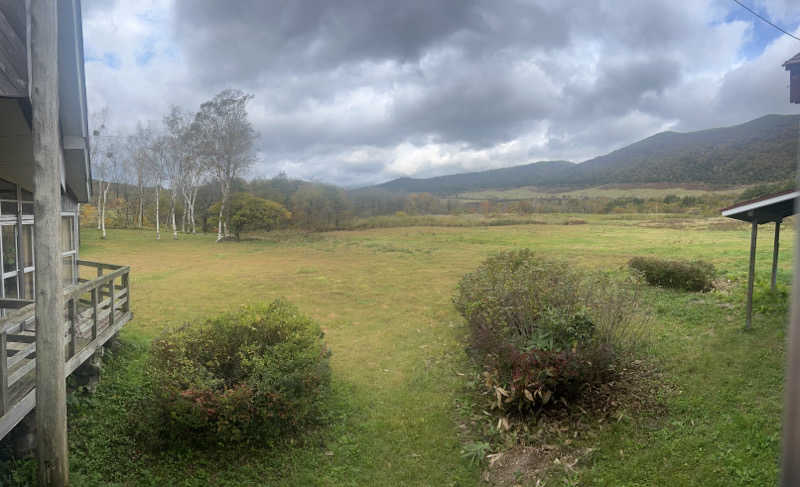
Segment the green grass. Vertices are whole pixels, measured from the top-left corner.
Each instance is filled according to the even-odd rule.
[[[462,451],[457,402],[464,398],[469,368],[464,352],[463,326],[450,301],[458,279],[495,251],[526,247],[591,268],[623,271],[627,260],[636,255],[709,260],[734,284],[729,292],[700,295],[649,288],[645,297],[654,314],[651,355],[670,385],[664,412],[644,417],[626,417],[613,425],[599,426],[576,442],[595,449],[568,480],[584,485],[774,485],[777,477],[784,354],[784,309],[760,293],[753,332],[743,332],[742,283],[746,275],[749,234],[745,228],[710,230],[714,222],[621,215],[583,217],[588,225],[533,225],[486,227],[414,227],[326,233],[310,238],[268,238],[217,244],[211,234],[155,241],[151,232],[112,230],[104,242],[91,230],[82,231],[82,258],[132,266],[133,320],[123,331],[125,347],[110,360],[96,396],[73,399],[70,411],[70,455],[73,485],[481,485],[481,466]],[[333,389],[326,425],[280,447],[201,452],[185,451],[150,452],[131,441],[126,422],[142,386],[142,369],[149,340],[165,328],[195,321],[245,303],[284,296],[321,323],[332,351]],[[764,226],[759,235],[758,272],[764,282],[769,276],[772,232]],[[783,234],[779,279],[784,286],[790,282],[793,232],[788,228]]]
[[[742,192],[748,186],[720,189],[716,189],[676,186],[677,187],[663,187],[659,185],[630,187],[610,185],[589,188],[555,192],[533,186],[522,187],[504,190],[487,190],[461,193],[456,196],[460,199],[475,200],[497,199],[504,200],[514,200],[561,197],[568,198],[595,198],[602,197],[609,198],[634,197],[646,199],[651,198],[663,198],[669,195],[673,195],[678,197],[715,195],[722,196],[734,196]]]

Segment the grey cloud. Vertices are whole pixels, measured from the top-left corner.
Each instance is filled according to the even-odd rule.
[[[773,111],[791,111],[785,104],[785,75],[778,65],[797,48],[777,40],[759,59],[743,61],[738,53],[747,36],[746,23],[726,24],[730,5],[719,0],[699,2],[594,0],[563,2],[528,0],[491,1],[487,0],[352,0],[330,1],[296,0],[176,0],[172,8],[169,33],[185,73],[163,81],[163,93],[143,93],[157,88],[151,72],[145,87],[121,83],[117,77],[102,87],[105,98],[114,99],[114,89],[129,90],[115,99],[143,101],[145,95],[197,100],[210,98],[217,90],[231,86],[255,93],[250,112],[261,138],[261,174],[272,174],[285,167],[292,175],[354,185],[396,176],[400,170],[419,177],[476,168],[476,163],[491,166],[522,164],[538,159],[585,158],[611,150],[666,128],[689,130],[739,122]],[[414,164],[395,164],[407,156],[405,147],[439,146],[445,156],[429,161],[414,153]],[[775,13],[793,9],[786,0],[761,0]],[[149,108],[129,107],[133,117],[154,118],[152,104],[140,104]],[[86,14],[100,16],[116,2],[100,0]]]

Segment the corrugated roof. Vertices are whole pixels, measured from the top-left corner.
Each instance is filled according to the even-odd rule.
[[[724,212],[742,206],[750,205],[754,203],[760,202],[766,200],[795,192],[796,190],[792,189],[776,193],[766,195],[756,198],[739,202],[737,202],[730,206],[722,209],[719,211]]]
[[[729,217],[745,221],[751,221],[755,220],[760,223],[764,223],[772,221],[779,221],[795,213],[795,204],[800,192],[796,190],[788,190],[737,203],[721,210],[722,216]]]
[[[794,65],[800,64],[800,53],[798,53],[790,59],[786,61],[782,66],[789,70],[789,66]]]

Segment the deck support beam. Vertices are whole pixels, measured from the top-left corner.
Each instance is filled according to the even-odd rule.
[[[771,276],[771,290],[776,292],[778,262],[779,250],[780,228],[782,221],[778,219],[775,223],[774,239],[773,254],[772,271]]]
[[[43,486],[66,486],[69,482],[67,449],[64,308],[60,238],[61,214],[61,184],[60,171],[63,155],[60,144],[58,66],[58,6],[56,0],[30,0],[29,28],[30,38],[30,89],[32,109],[33,175],[35,220],[34,224],[36,265],[35,274],[36,354],[36,423],[37,429],[38,485]]]
[[[756,251],[758,224],[757,215],[753,215],[751,234],[750,255],[746,306],[746,320],[745,329],[750,329],[752,321],[752,306],[755,270]]]

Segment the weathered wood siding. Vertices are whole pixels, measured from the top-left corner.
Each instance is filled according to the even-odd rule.
[[[27,83],[28,75],[25,18],[25,1],[19,0],[0,0],[0,96],[18,98],[27,97],[28,93]]]

